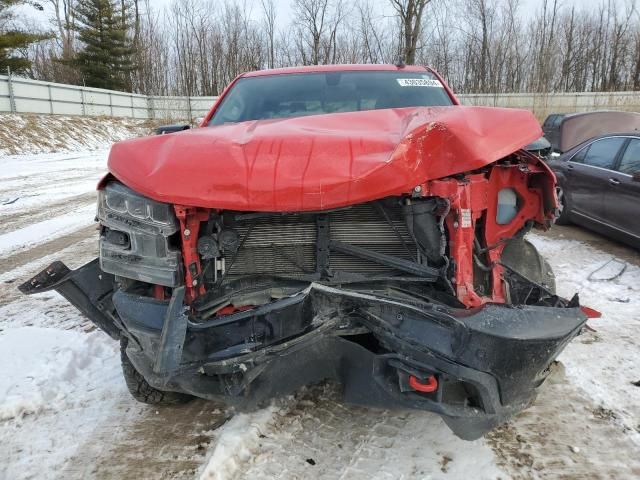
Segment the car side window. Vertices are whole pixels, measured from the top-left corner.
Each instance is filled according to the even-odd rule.
[[[627,139],[622,137],[612,137],[598,140],[592,143],[587,152],[582,163],[592,166],[607,169],[613,169],[616,157],[621,147],[623,146]]]
[[[549,115],[545,121],[544,123],[544,127],[551,127],[553,124],[557,116],[558,115]]]
[[[574,155],[570,160],[570,161],[578,163],[583,163],[587,152],[589,150],[589,146],[587,146]]]
[[[640,172],[640,139],[634,139],[630,141],[624,154],[622,157],[618,170],[622,173],[632,175],[637,172]]]

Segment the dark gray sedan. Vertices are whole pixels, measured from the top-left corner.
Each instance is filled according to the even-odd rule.
[[[561,224],[575,223],[634,246],[640,249],[640,134],[626,134],[604,135],[590,139],[549,162],[558,177],[559,216],[556,223]]]

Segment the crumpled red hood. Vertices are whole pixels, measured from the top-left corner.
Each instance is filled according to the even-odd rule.
[[[452,106],[448,107],[388,109],[247,122],[192,130],[179,133],[128,140],[114,144],[109,157],[108,168],[115,177],[139,193],[162,202],[222,209],[261,211],[304,211],[330,209],[409,192],[426,181],[480,168],[513,153],[543,135],[539,125],[531,113],[523,110],[475,107]]]

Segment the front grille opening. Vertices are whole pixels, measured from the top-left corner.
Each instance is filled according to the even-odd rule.
[[[229,277],[250,274],[297,274],[312,273],[316,271],[316,247],[317,235],[315,218],[310,215],[269,215],[243,220],[243,215],[237,215],[241,220],[235,221],[233,213],[227,213],[225,217],[225,223],[229,222],[229,227],[236,231],[243,242],[242,247],[237,253],[232,268],[228,273]]]
[[[398,275],[400,271],[373,261],[338,252],[331,251],[327,262],[321,253],[323,242],[335,241],[407,260],[415,261],[418,256],[417,248],[411,235],[404,217],[400,198],[390,198],[382,201],[363,204],[325,213],[273,214],[249,214],[238,212],[223,212],[223,228],[235,230],[243,241],[242,246],[235,256],[231,269],[225,275],[229,279],[245,275],[305,275],[326,272],[345,272],[362,275]]]

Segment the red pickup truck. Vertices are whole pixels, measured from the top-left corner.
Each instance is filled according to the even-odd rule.
[[[555,176],[539,158],[524,148],[543,134],[533,114],[520,110],[462,106],[436,71],[418,66],[342,65],[279,69],[242,74],[229,85],[198,128],[115,143],[110,153],[107,176],[98,185],[99,258],[73,272],[58,261],[20,287],[27,294],[55,289],[109,335],[121,341],[123,372],[134,398],[157,405],[187,401],[194,396],[224,401],[240,408],[254,408],[307,384],[329,379],[343,386],[344,401],[373,406],[425,409],[440,414],[457,435],[474,440],[530,404],[556,356],[583,327],[587,318],[576,297],[568,301],[556,295],[552,270],[525,237],[530,228],[548,229],[556,213]]]

